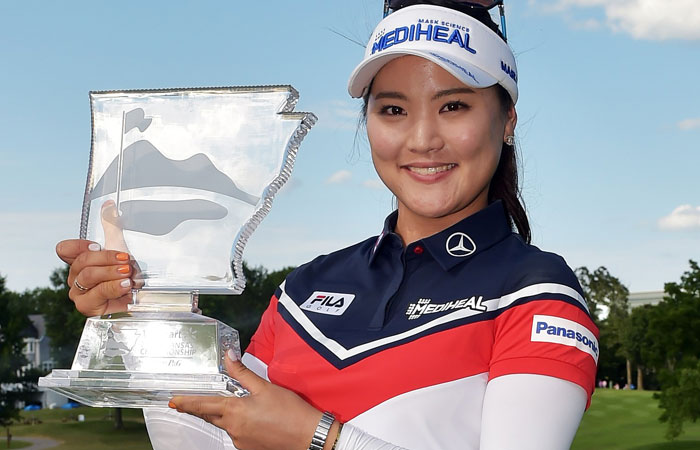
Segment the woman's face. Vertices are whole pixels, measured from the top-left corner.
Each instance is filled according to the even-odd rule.
[[[407,226],[411,222],[437,219],[447,227],[487,206],[489,183],[497,167],[505,136],[513,134],[517,118],[513,106],[506,112],[499,101],[497,88],[476,89],[468,87],[438,65],[417,56],[403,56],[386,64],[375,77],[368,101],[367,116],[367,130],[374,164],[379,176],[398,199],[399,225]]]

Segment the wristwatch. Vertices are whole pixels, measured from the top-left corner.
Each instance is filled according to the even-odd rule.
[[[332,425],[336,418],[329,412],[324,412],[315,431],[310,445],[308,450],[322,450],[326,442],[330,429]]]

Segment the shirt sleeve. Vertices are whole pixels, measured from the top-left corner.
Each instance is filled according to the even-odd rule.
[[[409,450],[403,447],[396,446],[373,436],[365,432],[360,429],[349,424],[344,424],[336,447],[337,450]]]
[[[586,308],[585,301],[578,291],[571,287],[554,283],[541,283],[526,287],[513,294],[504,296],[501,301],[507,303],[502,306],[503,311],[494,321],[494,342],[489,374],[489,380],[505,375],[514,374],[529,374],[544,375],[568,381],[578,385],[585,390],[588,396],[587,407],[594,389],[599,351],[598,337],[599,333]]]
[[[275,331],[275,325],[274,321],[278,305],[278,297],[281,292],[280,288],[274,295],[273,295],[267,308],[261,317],[261,321],[256,331],[252,337],[249,345],[246,350],[246,353],[256,358],[259,362],[265,366],[265,377],[267,380],[267,367],[271,361],[274,353]]]
[[[565,450],[570,448],[581,420],[587,400],[587,392],[578,385],[561,379],[539,375],[517,374],[499,377],[488,383],[484,399],[480,443],[480,450]]]

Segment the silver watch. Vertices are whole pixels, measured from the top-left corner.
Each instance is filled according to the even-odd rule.
[[[322,450],[326,442],[330,429],[332,425],[336,418],[329,412],[324,412],[315,431],[310,445],[308,450]]]

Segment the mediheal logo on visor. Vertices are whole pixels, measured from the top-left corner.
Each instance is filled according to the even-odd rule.
[[[418,19],[418,23],[407,26],[398,27],[390,31],[383,34],[373,45],[371,54],[385,50],[395,45],[407,42],[422,41],[430,41],[450,45],[456,45],[473,54],[477,54],[476,50],[470,47],[470,35],[469,28],[444,21]]]
[[[330,315],[342,315],[347,309],[356,296],[353,294],[335,293],[316,291],[299,307],[303,310]]]
[[[593,333],[581,324],[560,317],[541,315],[534,315],[533,319],[531,337],[531,342],[545,342],[561,344],[577,348],[579,350],[591,355],[597,363],[599,352],[598,342]]]

